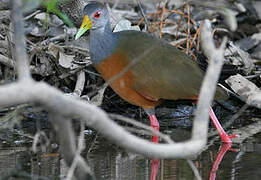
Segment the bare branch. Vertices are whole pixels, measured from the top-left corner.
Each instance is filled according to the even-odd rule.
[[[154,134],[158,136],[164,140],[166,142],[170,144],[175,142],[169,137],[169,136],[162,133],[149,126],[135,120],[130,118],[115,114],[109,114],[110,117],[114,119],[118,119],[119,120],[133,125],[140,128],[144,128],[143,129],[148,131],[150,135],[153,135]]]
[[[33,139],[32,151],[35,153],[37,152],[37,145],[40,140],[41,136],[42,137],[46,140],[46,144],[47,146],[50,142],[48,138],[44,132],[42,131],[40,131],[36,133]]]
[[[70,121],[64,117],[55,113],[51,113],[50,119],[52,119],[52,122],[55,128],[55,130],[58,136],[60,146],[60,150],[62,153],[67,164],[68,165],[72,165],[74,161],[75,157],[78,157],[77,164],[74,175],[79,179],[92,179],[91,174],[92,174],[90,169],[82,158],[78,156],[77,155],[76,147],[75,142],[75,136],[73,131],[72,130]]]
[[[65,95],[56,89],[44,83],[20,82],[0,87],[0,96],[1,102],[0,107],[13,106],[11,105],[33,102],[41,104],[51,112],[60,114],[64,117],[78,117],[85,121],[90,126],[94,128],[108,138],[112,140],[117,144],[134,152],[152,157],[167,158],[182,158],[194,155],[198,153],[204,145],[202,140],[189,141],[182,143],[178,143],[170,145],[152,143],[134,136],[127,132],[113,121],[109,119],[106,113],[102,110],[93,105],[87,103]],[[67,131],[60,138],[70,138]],[[61,124],[62,129],[59,132],[63,129],[66,121],[69,121],[65,118]]]
[[[206,55],[209,59],[209,66],[206,73],[201,89],[199,97],[199,101],[197,107],[196,116],[194,122],[192,133],[192,138],[196,140],[197,139],[205,139],[205,144],[206,142],[207,133],[208,127],[208,121],[209,117],[208,114],[210,105],[213,100],[213,96],[215,92],[216,88],[217,81],[220,74],[224,59],[223,55],[224,53],[224,47],[226,42],[226,38],[223,42],[220,48],[216,50],[213,40],[210,27],[210,22],[206,20],[203,26],[202,27],[201,39],[203,48]]]
[[[11,1],[12,7],[12,22],[14,26],[14,30],[15,54],[16,66],[18,74],[19,79],[22,80],[26,80],[24,79],[30,80],[31,78],[31,76],[28,64],[28,57],[25,51],[26,47],[24,32],[24,24],[22,20],[22,9],[23,9],[22,5],[23,1],[21,0],[14,0],[16,1]]]
[[[76,168],[78,164],[79,163],[84,160],[82,159],[81,154],[81,153],[84,149],[84,133],[85,123],[82,122],[81,125],[81,131],[80,135],[78,139],[78,144],[76,153],[72,164],[71,165],[70,169],[68,171],[67,175],[66,180],[68,180],[72,179],[72,177]],[[89,167],[86,167],[88,165],[85,165],[85,169],[86,169],[90,172],[89,173],[91,172]]]
[[[118,145],[132,151],[149,157],[164,158],[186,158],[197,155],[205,146],[207,139],[208,121],[209,107],[213,99],[217,81],[223,62],[223,56],[225,40],[220,48],[216,49],[212,40],[209,23],[203,25],[201,34],[203,46],[204,46],[208,55],[210,62],[202,87],[191,139],[184,142],[165,144],[156,144],[137,137],[131,134],[111,120],[105,112],[95,106],[88,103],[64,94],[55,88],[45,83],[38,83],[33,81],[30,74],[27,55],[25,49],[26,46],[23,28],[22,13],[22,0],[12,0],[12,5],[13,9],[12,14],[12,18],[14,26],[15,56],[18,75],[20,82],[0,86],[0,108],[10,106],[26,103],[35,103],[41,105],[50,112],[51,119],[59,138],[61,151],[68,166],[73,164],[72,170],[77,163],[74,175],[79,179],[91,178],[90,169],[80,155],[81,147],[77,151],[75,143],[75,136],[71,126],[70,118],[79,118],[84,121],[87,125],[93,128]],[[124,73],[129,68],[136,64],[131,64],[119,74],[110,80],[108,85]],[[150,52],[154,47],[150,48],[140,57],[132,62],[136,62],[140,58]],[[84,79],[82,72],[77,79]],[[83,85],[82,80],[79,86],[81,92]],[[76,2],[83,2],[79,0]]]
[[[206,136],[202,139],[195,138],[189,141],[172,144],[155,144],[134,136],[127,132],[113,121],[109,119],[105,112],[93,105],[87,103],[83,101],[77,100],[69,96],[65,96],[63,93],[52,87],[44,83],[22,82],[11,84],[0,87],[0,96],[1,102],[0,107],[4,107],[13,105],[31,102],[39,103],[44,106],[48,110],[56,114],[59,113],[63,117],[78,117],[85,121],[90,126],[94,128],[108,138],[112,140],[117,144],[134,152],[151,157],[168,158],[186,158],[199,153],[206,143]],[[63,127],[68,120],[64,118],[58,127]],[[67,130],[60,138],[69,138]],[[205,115],[208,117],[208,107]],[[198,134],[203,130],[200,127]],[[206,121],[202,123],[209,123]],[[61,132],[62,128],[58,131]],[[206,132],[207,130],[207,124],[206,127]]]
[[[149,29],[150,25],[148,20],[143,10],[142,4],[141,4],[140,0],[136,0],[140,9],[142,15],[144,19],[146,24],[145,28],[147,29],[145,30]],[[148,32],[150,32],[149,30]]]
[[[105,112],[99,109],[95,106],[79,100],[66,96],[61,92],[54,88],[44,83],[36,83],[29,81],[7,85],[0,87],[0,98],[1,100],[0,107],[4,107],[24,103],[32,102],[39,103],[52,113],[57,114],[58,118],[54,119],[64,119],[55,123],[54,122],[55,127],[59,123],[58,127],[63,127],[66,123],[68,117],[78,117],[85,121],[90,126],[94,128],[108,138],[112,140],[117,144],[132,151],[149,157],[166,158],[186,158],[199,153],[205,145],[207,138],[208,120],[209,107],[212,100],[215,88],[215,83],[219,74],[217,71],[222,64],[222,50],[218,50],[219,54],[215,51],[214,43],[208,46],[213,48],[208,51],[213,52],[207,75],[212,77],[210,78],[206,78],[207,81],[203,83],[203,87],[201,92],[197,114],[193,129],[193,136],[191,140],[184,142],[172,144],[155,144],[134,136],[127,132],[113,121],[110,120]],[[67,139],[64,137],[71,138],[67,130],[60,138],[63,138],[62,142]],[[212,42],[209,38],[212,36],[203,36],[203,41]],[[208,28],[203,27],[204,33],[210,33]],[[70,152],[75,155],[75,149]],[[68,162],[72,163],[73,159],[71,158]],[[202,101],[202,96],[204,96],[204,101]],[[65,117],[65,119],[61,118],[61,117]],[[63,153],[69,153],[67,151]]]

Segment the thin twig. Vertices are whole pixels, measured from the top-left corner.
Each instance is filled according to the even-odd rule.
[[[104,84],[101,88],[103,88],[108,85],[109,85],[115,81],[122,76],[134,66],[141,60],[154,50],[156,47],[156,45],[153,45],[149,48],[141,55],[132,60],[127,66],[116,75],[111,78],[105,83]]]
[[[200,23],[199,30],[198,38],[197,43],[197,45],[196,48],[197,46],[196,50],[199,51],[200,47],[201,31],[202,25],[202,23]]]
[[[162,8],[162,11],[160,21],[160,40],[162,38],[162,34],[163,20],[165,11],[166,5],[165,1]]]
[[[138,5],[142,14],[144,21],[145,19],[146,26],[146,30],[148,30],[150,26],[149,22],[143,10],[140,0],[137,0]],[[149,33],[151,32],[149,31],[148,31]]]
[[[92,173],[88,165],[87,164],[79,154],[80,148],[82,144],[78,144],[80,145],[77,150],[76,148],[75,141],[75,135],[71,127],[71,121],[53,111],[50,115],[51,122],[53,123],[55,131],[56,131],[60,145],[60,149],[62,153],[67,164],[67,165],[72,166],[72,172],[74,172],[74,176],[78,179],[92,179]],[[77,163],[76,164],[74,169],[73,163]],[[81,142],[79,141],[79,143],[83,143]],[[74,159],[77,158],[76,160]]]
[[[156,135],[163,139],[166,142],[170,144],[174,144],[175,143],[169,136],[162,133],[158,131],[157,131],[153,128],[137,121],[133,119],[129,118],[119,115],[113,114],[109,114],[109,116],[113,119],[117,119],[133,125],[144,129],[149,131],[150,133],[150,135]],[[187,159],[187,161],[189,165],[194,173],[194,174],[197,179],[197,180],[201,180],[203,178],[201,178],[199,173],[193,162],[191,160]]]
[[[115,0],[114,3],[114,4],[112,8],[113,10],[116,9],[116,8],[118,5],[120,1],[121,0]]]
[[[85,124],[82,120],[81,125],[81,131],[80,135],[78,139],[78,145],[73,162],[68,171],[66,178],[66,180],[71,180],[73,176],[75,169],[76,168],[78,163],[82,160],[81,153],[83,151],[84,147],[84,132]],[[89,167],[88,168],[89,170]]]
[[[12,7],[12,21],[14,25],[14,31],[15,53],[16,67],[18,74],[18,78],[21,80],[31,80],[31,76],[28,63],[28,57],[25,51],[26,46],[24,32],[24,24],[22,20],[22,16],[23,2],[22,0],[14,0],[16,1],[11,1]]]
[[[37,10],[35,11],[29,15],[22,19],[25,21],[31,18],[37,14],[41,12],[41,10]]]
[[[198,170],[194,164],[192,160],[186,160],[189,165],[191,168],[194,174],[197,179],[198,180],[202,180],[201,176],[200,175]]]
[[[227,39],[223,39],[223,41],[221,45],[218,49],[215,47],[215,44],[211,35],[211,26],[209,21],[205,21],[203,28],[202,26],[202,31],[204,35],[205,36],[201,36],[202,43],[204,51],[204,52],[209,59],[210,60],[209,67],[204,78],[204,80],[202,84],[200,92],[198,105],[197,107],[196,116],[194,122],[194,124],[197,120],[199,124],[204,122],[202,121],[207,121],[207,124],[204,124],[204,131],[202,130],[202,126],[193,126],[192,135],[198,138],[200,138],[204,137],[208,135],[207,129],[209,117],[208,118],[209,113],[209,109],[210,105],[213,100],[213,96],[216,89],[216,85],[220,74],[224,59],[223,55],[224,53],[225,46]],[[200,111],[197,109],[201,109]],[[211,96],[208,95],[210,94]]]
[[[151,135],[156,135],[162,138],[165,142],[170,143],[174,143],[170,137],[169,136],[162,133],[158,131],[157,131],[153,128],[142,123],[130,118],[119,115],[113,114],[109,114],[109,116],[113,119],[117,119],[124,122],[131,124],[137,127],[142,128],[150,132]]]
[[[45,133],[46,132],[40,131],[36,133],[33,140],[32,150],[35,154],[37,151],[37,144],[39,141],[41,136],[44,137],[44,138],[46,141],[45,145],[46,144],[47,146],[50,142],[48,138]]]
[[[111,140],[113,140],[116,144],[133,152],[142,154],[149,157],[166,158],[186,158],[201,152],[207,141],[208,119],[209,107],[215,91],[215,81],[218,77],[220,68],[218,67],[222,65],[223,51],[219,49],[216,50],[210,36],[205,36],[205,41],[207,45],[207,49],[215,58],[211,60],[208,68],[207,75],[208,77],[206,82],[203,82],[203,87],[200,94],[200,99],[198,103],[196,118],[195,118],[193,126],[192,137],[190,140],[173,144],[156,144],[142,139],[132,135],[124,130],[124,129],[109,119],[106,113],[95,106],[70,97],[66,96],[55,88],[42,82],[38,83],[32,81],[25,83],[20,81],[20,82],[4,85],[0,87],[0,107],[4,107],[23,103],[34,102],[42,105],[53,114],[52,118],[59,134],[59,138],[61,142],[65,147],[62,148],[64,156],[70,156],[66,163],[70,165],[73,161],[75,152],[75,145],[71,152],[68,152],[67,146],[74,142],[74,138],[69,135],[68,131],[72,131],[68,117],[78,117],[86,122],[88,126],[92,127]],[[152,49],[148,49],[147,54],[151,50],[157,47],[152,47]],[[201,28],[208,32],[209,28]],[[215,64],[221,59],[221,63]],[[86,169],[82,168],[83,172],[86,172]],[[224,42],[221,47],[224,48]],[[208,49],[210,46],[212,49]]]
[[[186,49],[186,53],[188,54],[190,50],[190,8],[189,4],[186,4],[188,16],[187,14],[188,18],[187,19],[187,33],[185,34],[187,34]]]

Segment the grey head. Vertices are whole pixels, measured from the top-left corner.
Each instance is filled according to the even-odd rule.
[[[93,1],[89,1],[87,5],[84,7],[83,12],[83,20],[79,30],[78,31],[75,38],[76,39],[80,38],[86,31],[90,29],[91,31],[94,30],[104,30],[107,25],[108,23],[109,25],[109,13],[106,7],[101,3]]]
[[[94,64],[98,64],[112,54],[117,45],[118,36],[117,33],[112,33],[110,27],[110,20],[109,22],[110,16],[108,10],[104,4],[94,1],[89,1],[87,5],[84,7],[83,12],[84,17],[81,26],[76,35],[76,39],[77,39],[83,35],[86,31],[90,29],[90,33],[89,44],[91,59],[93,63]]]
[[[105,5],[99,2],[93,1],[89,1],[87,5],[85,6],[83,10],[83,14],[84,16],[88,15],[89,18],[92,23],[92,25],[91,29],[104,28],[107,24],[109,20],[109,14],[108,10]]]

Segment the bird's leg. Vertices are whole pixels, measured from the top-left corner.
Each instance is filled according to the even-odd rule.
[[[232,143],[231,139],[234,138],[238,137],[236,136],[238,135],[233,134],[229,136],[228,134],[227,136],[227,134],[219,122],[211,106],[210,108],[209,115],[211,120],[219,134],[221,139],[223,143],[230,143],[230,144]],[[194,101],[192,102],[196,104],[197,102],[198,101]]]
[[[149,115],[150,122],[150,126],[156,130],[157,131],[159,131],[159,123],[155,115]],[[157,143],[158,143],[158,136],[157,136],[153,134],[152,141],[152,142]]]
[[[155,115],[155,111],[153,107],[152,109],[144,109],[148,115],[150,120],[150,126],[156,130],[157,131],[159,131],[159,123]],[[158,143],[158,136],[157,136],[153,134],[152,141],[152,142],[157,143]]]
[[[226,132],[225,132],[223,128],[219,122],[212,108],[210,106],[210,110],[209,114],[210,118],[218,132],[223,143],[232,143],[231,138],[234,138],[238,136],[234,135],[228,136]]]

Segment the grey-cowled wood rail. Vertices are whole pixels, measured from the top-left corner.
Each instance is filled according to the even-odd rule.
[[[111,88],[123,99],[132,104],[142,107],[149,116],[151,125],[154,129],[159,130],[159,123],[155,115],[154,109],[162,100],[166,99],[170,100],[187,99],[196,100],[199,94],[201,84],[203,77],[202,71],[194,61],[187,55],[173,46],[164,41],[143,32],[129,30],[113,33],[110,28],[109,13],[106,7],[101,3],[90,1],[85,7],[83,11],[84,17],[81,26],[76,35],[75,39],[81,37],[86,31],[90,29],[89,46],[90,53],[93,64],[102,77],[107,81],[118,75],[110,84]],[[223,142],[227,143],[231,143],[231,137],[227,135],[218,121],[211,107],[210,110],[210,117],[215,126],[218,131]],[[216,91],[215,99],[224,99],[228,97],[219,86]],[[154,135],[152,141],[158,143],[158,137]],[[152,50],[148,53],[144,54],[148,49]],[[120,72],[124,72],[123,74],[119,75]]]

